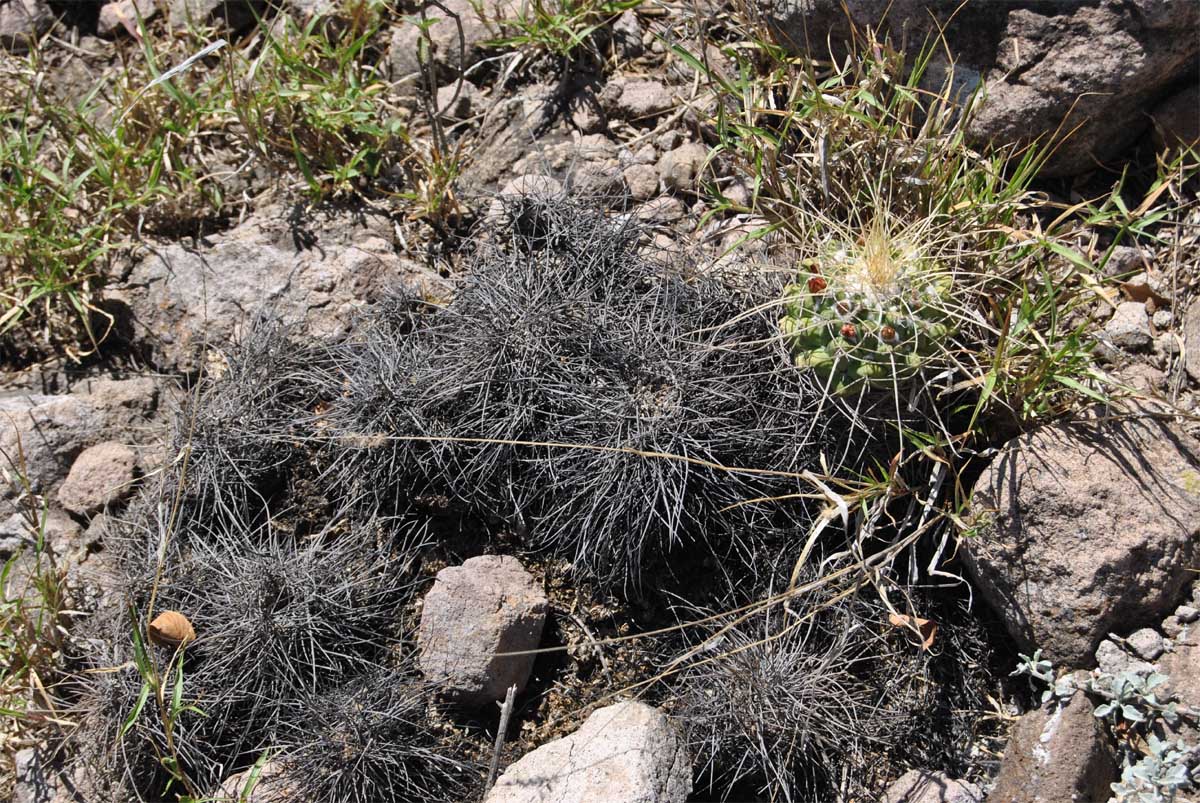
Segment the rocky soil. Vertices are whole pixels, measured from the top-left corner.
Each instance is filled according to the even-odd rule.
[[[130,646],[105,655],[137,595],[129,557],[186,551],[134,526],[202,514],[216,521],[241,504],[255,511],[206,544],[203,526],[185,527],[188,548],[215,561],[239,537],[279,573],[278,610],[302,550],[361,536],[362,550],[349,550],[291,619],[350,619],[345,611],[378,606],[372,625],[389,633],[380,650],[356,629],[318,631],[343,641],[286,645],[340,680],[270,721],[295,749],[275,755],[239,742],[226,757],[186,756],[218,781],[196,793],[250,801],[471,799],[494,803],[581,801],[833,800],[920,803],[1200,800],[1200,582],[1200,210],[1187,183],[1169,220],[1115,243],[1107,229],[1079,245],[1102,271],[1079,321],[1109,391],[1035,427],[996,424],[958,464],[962,529],[941,546],[924,542],[843,599],[824,600],[788,661],[772,651],[771,617],[799,617],[805,600],[738,615],[787,588],[814,515],[752,518],[723,551],[637,543],[646,568],[629,588],[584,571],[585,561],[537,540],[537,520],[464,511],[456,490],[416,488],[429,466],[475,478],[494,467],[483,452],[386,452],[368,442],[353,462],[323,437],[344,422],[326,415],[360,393],[326,355],[383,325],[375,310],[407,302],[399,334],[376,349],[403,351],[427,318],[469,287],[472,268],[512,231],[540,243],[538,200],[576,203],[636,231],[631,252],[643,263],[739,277],[793,273],[796,261],[784,235],[756,238],[755,182],[719,147],[715,89],[679,51],[697,52],[715,74],[735,78],[736,14],[745,14],[787,54],[844,54],[854,26],[873,26],[913,52],[938,21],[947,22],[930,73],[954,67],[954,91],[978,106],[966,134],[978,150],[1072,132],[1040,167],[1038,191],[1068,209],[1200,137],[1200,3],[1145,0],[954,1],[757,0],[742,7],[651,0],[610,9],[571,58],[494,43],[518,5],[447,0],[429,6],[426,44],[411,3],[387,4],[373,41],[392,105],[419,137],[432,137],[420,87],[435,77],[434,116],[467,156],[453,183],[454,215],[416,215],[411,196],[364,191],[312,204],[298,176],[232,152],[211,156],[229,207],[129,241],[115,256],[94,301],[113,321],[108,341],[79,360],[32,334],[7,334],[0,383],[0,543],[6,604],[29,593],[44,551],[61,571],[67,610],[61,682],[0,731],[6,755],[0,790],[16,803],[120,800],[161,765],[101,787],[72,732],[95,734],[95,700],[69,675],[116,662],[108,701],[136,703],[139,683]],[[0,0],[0,43],[6,59],[41,50],[47,80],[66,93],[83,76],[110,75],[137,52],[138,18],[159,38],[193,23],[244,46],[256,20],[338,25],[335,0],[123,0],[107,3]],[[820,725],[790,711],[772,753],[804,754],[804,764],[755,765],[756,746],[704,731],[703,714],[767,744],[775,709],[757,703],[758,677],[820,676],[837,650],[852,656],[838,695],[800,689],[795,700],[832,699]],[[234,599],[260,570],[236,566],[212,574],[190,553],[163,583],[165,600],[195,605],[196,651],[235,643],[247,665],[273,657],[215,628],[205,589],[224,583]],[[383,754],[370,788],[341,785],[362,734],[413,749]],[[568,485],[574,465],[530,453],[494,471]],[[264,319],[287,333],[261,369],[246,355]],[[874,683],[877,723],[847,714],[857,683]],[[204,443],[234,467],[228,487],[211,491]],[[385,463],[409,486],[397,492],[372,473]],[[228,446],[224,432],[269,434],[251,445]],[[274,411],[252,395],[275,399],[278,386],[298,396]],[[122,718],[95,752],[111,763]],[[235,718],[259,702],[240,700],[208,718]],[[338,495],[374,503],[342,516]],[[586,526],[606,513],[597,506],[566,520]],[[716,533],[725,505],[700,512]],[[753,702],[720,709],[738,688]],[[208,677],[180,658],[180,678]],[[173,650],[148,647],[169,668]],[[842,756],[837,734],[856,734]]]

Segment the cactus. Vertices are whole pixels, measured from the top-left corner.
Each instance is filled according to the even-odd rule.
[[[798,367],[818,371],[835,393],[846,394],[867,387],[892,387],[917,375],[921,369],[947,351],[947,342],[953,331],[953,318],[948,309],[953,282],[950,272],[943,270],[910,239],[893,235],[886,221],[878,216],[856,242],[834,241],[820,258],[805,260],[801,282],[787,286],[784,295],[785,313],[778,324]]]

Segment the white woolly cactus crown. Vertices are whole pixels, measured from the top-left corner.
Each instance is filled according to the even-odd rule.
[[[889,387],[918,375],[922,368],[946,354],[955,316],[950,305],[954,282],[953,273],[930,253],[928,225],[899,227],[884,213],[878,211],[857,237],[842,230],[823,245],[818,256],[803,261],[798,283],[789,286],[784,294],[785,313],[779,323],[798,367],[817,371],[827,379],[832,390],[842,395],[867,387]]]

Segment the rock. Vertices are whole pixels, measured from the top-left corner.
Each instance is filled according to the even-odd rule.
[[[310,20],[314,17],[335,13],[342,7],[339,0],[286,0],[286,7],[302,20]]]
[[[27,547],[27,554],[31,555],[38,538],[42,538],[44,546],[50,549],[55,556],[67,560],[79,557],[85,543],[82,527],[64,511],[53,506],[37,516],[37,530],[32,529],[30,521],[20,513],[15,513],[0,521],[0,558],[7,559],[18,552],[23,547]],[[21,575],[21,579],[14,581],[20,583],[26,575],[18,571],[13,576]]]
[[[1185,314],[1182,331],[1185,347],[1184,365],[1186,372],[1193,382],[1200,384],[1200,296],[1197,296],[1190,304]]]
[[[1151,115],[1154,131],[1154,143],[1159,150],[1195,144],[1200,138],[1200,84],[1193,83],[1172,95],[1154,107]]]
[[[659,81],[619,78],[615,78],[607,83],[599,95],[601,105],[610,118],[633,122],[646,123],[669,110],[674,106],[673,94]]]
[[[922,770],[910,770],[888,786],[884,793],[880,803],[982,803],[984,798],[982,790],[974,784],[952,779],[940,772],[929,772]]]
[[[65,509],[79,515],[90,516],[125,497],[131,492],[135,476],[137,457],[133,450],[123,444],[107,441],[85,449],[74,462],[66,479],[59,489],[58,499]]]
[[[1164,650],[1163,638],[1157,631],[1151,628],[1141,628],[1127,637],[1125,641],[1129,648],[1137,655],[1147,661],[1153,661],[1163,654]]]
[[[483,100],[483,96],[479,89],[469,82],[464,81],[460,84],[456,81],[439,88],[436,99],[436,107],[443,119],[455,121],[468,119],[479,111]]]
[[[905,32],[913,31],[914,35],[907,38],[919,40],[919,33],[927,30],[932,20],[931,13],[945,19],[953,3],[942,0],[756,0],[759,11],[782,45],[794,53],[828,57],[831,48],[839,53],[851,37],[853,27],[880,29],[882,23],[898,42],[905,38]]]
[[[65,477],[75,457],[91,441],[102,424],[102,416],[85,397],[75,394],[54,396],[32,395],[0,399],[0,456],[13,463],[29,482],[31,490],[36,493]],[[0,487],[0,496],[8,497],[12,489]],[[24,465],[19,465],[23,455]]]
[[[1040,708],[1023,715],[1014,728],[987,803],[1053,803],[1107,801],[1111,793],[1110,784],[1118,778],[1116,758],[1101,721],[1093,715],[1094,705],[1083,692],[1076,692],[1068,703],[1051,712]]]
[[[484,803],[588,803],[604,801],[627,803],[684,803],[691,791],[692,768],[682,736],[666,716],[654,708],[641,703],[626,701],[595,710],[575,733],[543,745],[509,766],[486,797]]]
[[[620,208],[629,195],[618,162],[614,159],[601,162],[587,162],[580,166],[571,176],[571,187],[574,195],[592,199],[607,206]]]
[[[692,194],[697,192],[699,179],[707,162],[708,148],[699,143],[688,143],[663,154],[659,161],[657,168],[663,184],[667,190]]]
[[[510,556],[489,556],[471,558],[460,566],[443,569],[438,573],[433,587],[425,597],[419,629],[420,664],[424,675],[451,697],[468,704],[483,705],[504,699],[508,687],[515,685],[519,691],[525,687],[535,659],[534,655],[496,655],[502,653],[531,651],[538,647],[545,622],[548,603],[544,593],[518,561]]]
[[[151,379],[99,380],[82,385],[80,392],[60,395],[18,395],[0,399],[0,460],[20,462],[19,453],[23,455],[25,473],[33,492],[40,494],[65,478],[77,455],[86,447],[102,440],[125,436],[130,428],[142,428],[158,409],[158,385]],[[6,484],[0,486],[0,499],[11,499],[14,489]]]
[[[624,169],[623,176],[631,197],[636,201],[646,201],[658,195],[659,177],[657,169],[651,165],[634,163]]]
[[[639,220],[650,223],[663,224],[668,224],[676,222],[682,219],[686,213],[684,206],[679,199],[672,197],[659,197],[638,206],[635,211],[636,216]]]
[[[501,186],[506,177],[548,171],[541,143],[569,137],[569,127],[559,113],[561,101],[557,87],[548,84],[527,86],[520,89],[515,97],[504,99],[489,108],[479,126],[480,130],[490,132],[481,149],[477,149],[459,181],[460,189],[466,194],[480,195],[493,192]],[[523,160],[525,167],[518,167]]]
[[[1096,649],[1095,658],[1097,667],[1100,671],[1115,676],[1127,672],[1149,672],[1154,670],[1153,665],[1145,661],[1139,660],[1127,652],[1119,645],[1109,639],[1105,639]]]
[[[471,0],[444,0],[443,4],[451,14],[432,4],[425,8],[428,20],[435,20],[428,28],[429,38],[433,49],[432,60],[439,78],[446,80],[455,77],[481,60],[486,54],[485,43],[499,37],[499,30],[488,25],[481,17],[481,12],[494,22],[512,15],[513,4],[504,0],[485,0],[476,4]],[[398,81],[423,71],[418,56],[422,35],[417,23],[407,20],[393,28],[389,52],[389,59],[393,81]],[[412,14],[413,20],[420,20],[420,14]],[[459,25],[461,25],[462,39],[460,47]]]
[[[1163,620],[1160,626],[1164,635],[1168,638],[1174,639],[1181,635],[1184,630],[1184,626],[1176,616],[1172,615]]]
[[[139,16],[144,21],[148,21],[158,13],[158,7],[155,0],[119,0],[115,2],[109,2],[101,7],[97,22],[97,34],[103,37],[112,37],[118,34],[123,30],[133,35],[137,30]]]
[[[1180,605],[1176,610],[1174,615],[1182,624],[1189,624],[1197,621],[1200,617],[1200,611],[1195,607],[1188,605]]]
[[[14,781],[12,803],[100,803],[104,798],[88,786],[81,771],[69,773],[62,767],[60,760],[38,748],[26,748],[16,752],[14,759]]]
[[[1193,627],[1187,629],[1176,641],[1174,652],[1164,655],[1158,665],[1158,670],[1169,678],[1163,689],[1165,693],[1175,696],[1182,707],[1189,707],[1196,711],[1200,711],[1200,628]],[[1200,738],[1200,722],[1193,716],[1168,729],[1173,738],[1182,738],[1194,745]]]
[[[494,224],[504,221],[503,225],[513,225],[517,220],[509,218],[520,217],[522,199],[537,200],[547,200],[564,197],[565,191],[560,181],[548,176],[528,174],[519,176],[507,184],[492,202],[486,218]]]
[[[276,207],[251,216],[236,228],[214,236],[199,250],[178,242],[155,250],[135,265],[125,284],[109,292],[128,304],[134,324],[146,333],[153,358],[161,370],[191,371],[201,366],[203,346],[221,346],[234,338],[240,327],[259,314],[271,314],[286,323],[304,323],[312,336],[333,338],[344,334],[354,313],[396,283],[418,296],[435,297],[449,292],[446,283],[430,270],[395,254],[390,223],[368,217],[365,223],[344,217],[306,222],[311,228],[289,219],[289,213]]]
[[[985,74],[984,98],[969,126],[974,137],[996,143],[1024,143],[1075,129],[1050,158],[1042,172],[1048,176],[1068,176],[1087,171],[1119,154],[1147,129],[1147,112],[1165,88],[1193,70],[1200,44],[1195,32],[1200,21],[1200,3],[1142,0],[1126,3],[1080,3],[1061,0],[1008,11],[996,49],[996,62]]]
[[[1115,346],[1131,351],[1140,351],[1149,347],[1153,341],[1149,317],[1146,312],[1145,304],[1137,301],[1121,302],[1104,328],[1104,333]]]
[[[656,139],[654,144],[659,151],[664,153],[675,149],[683,145],[685,141],[682,133],[678,130],[671,128],[659,135]]]
[[[507,184],[501,192],[501,196],[509,198],[531,197],[540,198],[552,198],[561,196],[564,192],[562,184],[553,177],[528,174],[519,176]]]
[[[568,111],[572,124],[585,134],[594,134],[604,131],[607,126],[607,122],[604,112],[596,95],[591,91],[585,89],[572,96],[568,103]]]
[[[240,803],[301,803],[300,794],[295,784],[290,782],[282,766],[274,761],[268,761],[260,768],[252,787],[246,788],[250,786],[252,770],[248,769],[227,778],[217,791],[218,796]]]
[[[611,27],[611,34],[613,45],[619,57],[624,60],[629,60],[639,57],[644,51],[643,39],[644,32],[635,12],[631,10],[626,10],[619,15]]]
[[[1138,248],[1127,246],[1115,246],[1102,266],[1103,273],[1106,278],[1131,277],[1140,272],[1145,272],[1149,267],[1149,257]]]
[[[54,21],[54,16],[47,0],[10,0],[0,4],[0,47],[16,53],[26,53],[33,43],[50,28]]]
[[[262,0],[169,0],[168,13],[171,26],[178,29],[184,29],[198,27],[214,27],[223,32],[237,32],[253,26],[265,11],[266,3]]]
[[[1179,428],[1149,418],[1107,421],[1090,420],[1046,426],[1008,442],[976,482],[972,503],[975,532],[963,542],[962,558],[984,598],[996,609],[1011,635],[1026,653],[1040,647],[1045,657],[1060,666],[1083,667],[1090,663],[1094,651],[1106,633],[1157,624],[1178,602],[1198,555],[1200,540],[1200,445]]]

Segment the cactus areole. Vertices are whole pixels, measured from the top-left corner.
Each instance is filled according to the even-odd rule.
[[[786,288],[783,300],[785,312],[778,324],[798,368],[816,371],[836,394],[845,394],[872,387],[891,388],[915,378],[924,367],[947,354],[953,321],[949,311],[953,277],[912,242],[892,233],[884,220],[876,218],[855,242],[832,241],[820,257],[803,261],[798,281]]]

